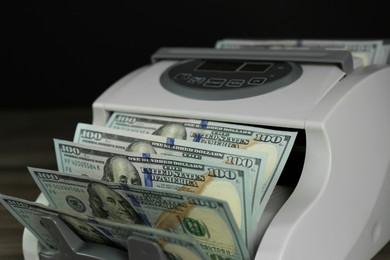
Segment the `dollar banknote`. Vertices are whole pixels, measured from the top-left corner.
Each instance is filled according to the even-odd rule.
[[[122,151],[104,149],[100,147],[80,144],[68,141],[55,139],[55,151],[57,160],[58,170],[62,172],[84,174],[94,178],[106,181],[113,181],[168,190],[175,190],[194,193],[225,200],[230,206],[239,227],[246,234],[252,220],[252,214],[250,205],[252,196],[251,190],[250,177],[246,168],[220,163],[215,163],[174,156],[169,156],[154,154],[147,154],[133,153]],[[107,178],[108,175],[120,177]]]
[[[81,214],[76,214],[68,211],[50,207],[39,203],[33,202],[10,196],[0,194],[0,201],[16,219],[36,237],[40,244],[44,246],[45,253],[59,250],[60,249],[56,239],[48,229],[43,225],[42,218],[49,218],[62,222],[83,241],[96,244],[113,247],[123,250],[128,250],[128,238],[140,238],[157,244],[169,259],[180,259],[203,260],[213,256],[207,256],[205,250],[201,248],[198,242],[194,239],[186,235],[182,235],[142,225],[122,224]]]
[[[73,215],[69,211],[49,207],[37,202],[33,202],[2,194],[0,194],[0,201],[4,206],[15,218],[17,220],[34,235],[43,247],[45,251],[53,252],[58,250],[59,246],[56,240],[44,226],[42,222],[42,216],[50,217],[51,216],[60,217],[68,215]],[[102,233],[98,232],[82,238],[84,241],[114,246]]]
[[[148,220],[145,216],[141,214],[119,194],[115,190],[119,184],[112,184],[110,187],[103,182],[85,175],[83,179],[79,177],[83,175],[64,173],[53,170],[28,167],[29,172],[37,185],[49,203],[50,207],[67,210],[77,213],[104,219],[119,223],[128,224],[133,224],[150,225]]]
[[[263,177],[268,157],[268,153],[247,150],[243,150],[212,145],[194,142],[168,137],[146,134],[133,133],[128,131],[82,123],[79,123],[76,128],[73,141],[76,143],[92,145],[124,151],[169,155],[177,156],[183,158],[190,158],[198,160],[218,163],[226,163],[244,167],[248,169],[251,181],[252,197],[250,203],[252,211],[255,203],[255,196],[262,192],[263,184]]]
[[[137,115],[128,113],[114,112],[110,117],[106,125],[107,127],[137,133],[149,134],[175,138],[217,146],[235,148],[239,150],[248,150],[268,155],[265,164],[264,173],[256,183],[253,211],[254,220],[258,221],[279,178],[291,151],[297,135],[297,131],[284,131],[258,127],[210,121],[156,116]]]
[[[52,206],[123,224],[127,223],[144,225],[178,234],[185,234],[195,239],[207,254],[211,255],[219,253],[223,258],[230,257],[234,259],[245,259],[249,256],[247,246],[249,233],[240,230],[226,201],[187,192],[182,192],[145,187],[123,183],[115,183],[102,181],[87,176],[29,167],[30,173],[40,189]]]
[[[230,209],[226,201],[184,192],[168,192],[156,189],[152,189],[145,187],[137,187],[128,185],[129,190],[123,189],[121,191],[123,196],[127,197],[142,208],[142,213],[146,215],[151,222],[153,227],[180,234],[187,234],[196,239],[209,255],[214,254],[220,255],[215,259],[248,258],[249,252],[252,256],[255,249],[250,247],[247,235],[240,233]]]
[[[253,246],[245,235],[242,234],[238,228],[227,202],[209,197],[196,195],[191,193],[166,191],[144,187],[138,187],[131,185],[122,185],[127,187],[119,191],[124,196],[139,206],[155,228],[166,230],[178,234],[187,234],[196,239],[202,247],[209,255],[214,254],[219,257],[215,259],[248,259],[247,253],[255,251]]]

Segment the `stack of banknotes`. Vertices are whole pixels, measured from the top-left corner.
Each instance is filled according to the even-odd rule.
[[[254,241],[256,226],[273,191],[290,153],[296,138],[296,132],[212,121],[140,115],[114,112],[104,127],[80,122],[76,127],[73,140],[53,139],[58,169],[48,169],[26,166],[28,171],[48,201],[48,205],[0,194],[0,200],[10,213],[36,237],[45,252],[56,252],[59,248],[56,240],[42,223],[42,218],[53,216],[64,222],[79,238],[87,243],[100,244],[126,251],[128,237],[136,237],[152,241],[160,247],[168,259],[252,259],[258,246]]]
[[[256,49],[269,49],[300,50],[343,50],[350,51],[352,55],[354,69],[364,66],[375,64],[383,65],[390,64],[390,45],[388,40],[377,39],[371,40],[329,39],[328,40],[318,39],[282,39],[284,40],[277,39],[273,40],[267,39],[266,40],[260,39],[221,39],[216,42],[215,48],[220,49],[245,49],[249,48]]]

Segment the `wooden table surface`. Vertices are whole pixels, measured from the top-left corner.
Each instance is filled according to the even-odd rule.
[[[92,107],[83,108],[45,109],[7,110],[3,109],[0,113],[1,126],[0,129],[0,193],[29,200],[35,200],[39,194],[39,190],[34,183],[27,170],[28,166],[52,169],[56,169],[56,163],[53,142],[53,138],[72,140],[77,122],[92,123]],[[0,260],[10,260],[23,259],[22,242],[23,227],[0,203]],[[372,259],[379,260],[390,259],[390,243]]]
[[[0,133],[0,193],[29,200],[35,200],[40,193],[38,188],[29,174],[27,168],[28,166],[45,168],[50,169],[57,169],[53,142],[53,138],[58,138],[68,140],[72,140],[76,125],[79,122],[92,123],[92,110],[89,108],[59,109],[21,110],[4,110],[0,111],[0,118],[1,122]],[[22,242],[23,227],[0,203],[0,260],[10,260],[23,259]]]

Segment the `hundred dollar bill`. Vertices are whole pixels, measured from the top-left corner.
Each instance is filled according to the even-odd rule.
[[[84,215],[71,213],[65,210],[54,208],[38,203],[0,194],[0,200],[13,216],[36,237],[45,250],[50,251],[55,251],[58,249],[57,242],[46,228],[42,224],[42,217],[48,217],[61,221],[83,241],[118,248],[124,250],[128,250],[127,241],[129,237],[142,238],[154,242],[161,247],[162,250],[166,255],[168,259],[181,259],[202,260],[208,258],[205,252],[196,241],[188,236],[181,235],[145,226],[128,224],[126,225]]]
[[[145,216],[141,214],[128,202],[119,194],[114,189],[114,184],[111,186],[106,185],[104,182],[90,177],[86,175],[83,178],[82,175],[65,173],[53,170],[28,167],[30,173],[36,184],[48,201],[50,206],[55,208],[67,210],[72,212],[109,220],[114,222],[126,224],[134,224],[149,225],[149,221]],[[96,182],[103,183],[97,188]]]
[[[120,183],[107,182],[86,176],[75,174],[69,174],[56,171],[29,167],[30,172],[39,187],[52,206],[124,224],[128,223],[134,224],[133,218],[129,218],[124,212],[131,208],[143,223],[139,223],[178,234],[185,234],[195,239],[209,256],[218,253],[225,258],[228,256],[234,259],[247,259],[247,237],[238,227],[230,208],[226,201],[187,192],[180,192]]]
[[[283,131],[257,127],[203,120],[199,120],[156,116],[138,115],[118,112],[114,112],[110,117],[106,125],[107,127],[131,132],[172,137],[206,144],[211,144],[217,146],[235,148],[238,150],[248,150],[268,155],[266,156],[264,174],[261,175],[261,179],[255,182],[255,193],[253,209],[253,214],[257,222],[266,205],[279,178],[294,144],[297,135],[297,131]]]
[[[248,248],[249,240],[241,235],[230,209],[226,201],[184,192],[180,193],[155,189],[151,189],[147,187],[138,187],[130,185],[123,185],[120,192],[131,201],[142,209],[142,213],[147,216],[153,227],[179,234],[186,234],[194,238],[198,241],[202,248],[206,250],[208,255],[213,255],[218,257],[214,259],[249,259],[248,253],[254,252],[254,248]]]
[[[133,153],[122,151],[104,149],[100,147],[55,139],[55,151],[57,160],[58,170],[63,172],[85,174],[94,178],[106,181],[126,182],[130,184],[169,190],[189,192],[226,200],[230,206],[239,227],[247,235],[252,218],[250,205],[252,196],[251,192],[250,177],[246,168],[236,166],[227,164],[209,162],[174,156],[167,156],[155,154],[149,154]],[[107,178],[108,175],[118,175],[123,177]]]
[[[73,140],[76,143],[92,145],[125,151],[178,156],[184,158],[189,158],[217,163],[226,163],[246,167],[250,175],[252,193],[250,202],[252,211],[255,200],[255,195],[263,189],[263,177],[266,165],[265,164],[268,158],[268,154],[264,152],[251,151],[222,147],[213,145],[194,142],[168,137],[146,134],[133,133],[128,131],[82,123],[78,123]]]

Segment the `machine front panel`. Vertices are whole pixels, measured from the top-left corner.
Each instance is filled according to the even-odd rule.
[[[95,103],[95,107],[100,107],[107,111],[116,111],[140,113],[191,118],[204,118],[215,120],[248,124],[258,124],[284,127],[303,128],[305,119],[323,96],[346,74],[336,66],[330,65],[301,65],[303,72],[301,76],[291,84],[264,94],[245,98],[225,100],[203,100],[186,97],[173,93],[162,86],[160,80],[160,75],[176,62],[170,61],[161,61],[144,69],[135,76],[129,75],[122,79],[117,85],[113,85],[110,91],[100,97]],[[96,122],[101,120],[96,118]]]

